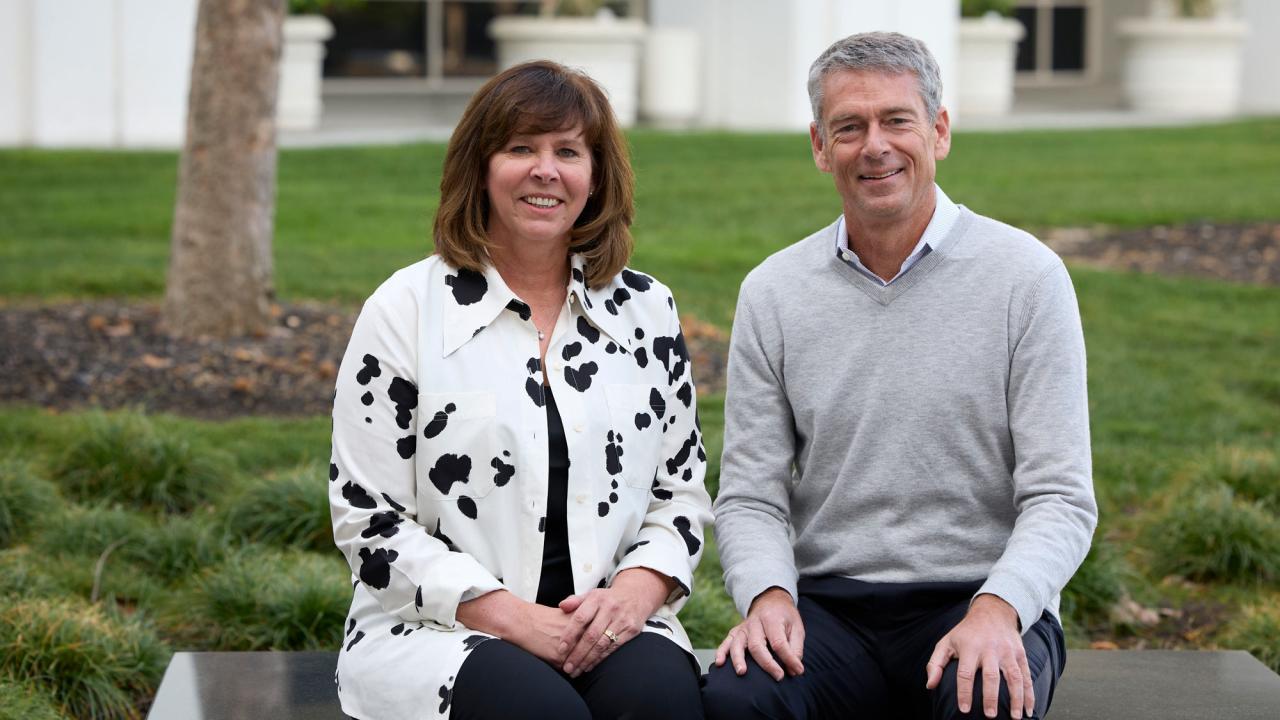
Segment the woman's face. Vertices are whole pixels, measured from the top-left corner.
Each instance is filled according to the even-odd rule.
[[[572,227],[584,208],[592,188],[592,162],[590,150],[585,143],[581,126],[576,125],[568,129],[533,135],[515,135],[489,158],[486,186],[489,202],[488,228],[491,238],[497,243],[559,243],[567,245]]]

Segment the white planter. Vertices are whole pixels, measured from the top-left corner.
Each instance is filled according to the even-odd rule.
[[[280,68],[280,82],[277,112],[278,128],[288,130],[310,130],[318,127],[322,110],[321,87],[322,65],[326,50],[324,44],[333,34],[333,26],[327,18],[317,15],[286,16],[283,27],[284,43]]]
[[[700,76],[697,33],[688,28],[651,28],[648,33],[644,51],[640,109],[642,117],[656,126],[668,128],[687,128],[693,125],[699,110],[698,80]]]
[[[1197,19],[1177,18],[1144,18],[1125,21],[1119,25],[1119,34],[1129,42],[1124,71],[1124,87],[1127,99],[1132,108],[1139,111],[1191,116],[1229,116],[1237,113],[1240,105],[1241,61],[1243,44],[1247,31],[1244,23],[1228,18]]]
[[[645,35],[645,24],[639,20],[608,17],[582,18],[548,18],[529,16],[503,16],[492,21],[488,30],[497,45],[498,66],[503,69],[532,60],[552,60],[584,71],[605,89],[618,120],[624,128],[634,125],[637,113],[638,80],[641,45]]]
[[[984,17],[960,19],[959,26],[957,97],[957,115],[962,116],[997,116],[1007,114],[1012,107],[1017,42],[1025,35],[1025,27],[1018,21],[992,14]]]

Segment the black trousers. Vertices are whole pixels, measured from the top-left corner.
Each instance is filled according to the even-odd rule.
[[[805,627],[804,674],[776,682],[747,655],[747,673],[739,678],[729,662],[710,671],[703,689],[703,702],[708,719],[787,718],[913,718],[936,720],[984,717],[980,673],[969,714],[960,714],[956,700],[956,661],[950,663],[938,688],[926,690],[926,665],[938,640],[961,620],[981,582],[949,583],[873,584],[837,577],[800,580],[798,609]],[[1022,636],[1035,690],[1037,719],[1047,711],[1066,660],[1062,628],[1048,612]],[[998,718],[1009,718],[1009,694],[1002,676]]]
[[[462,665],[454,685],[452,718],[459,720],[555,720],[680,718],[699,719],[703,717],[699,689],[699,672],[695,661],[673,642],[651,633],[642,633],[614,651],[593,670],[573,680],[535,656],[503,640],[488,640],[472,651]]]

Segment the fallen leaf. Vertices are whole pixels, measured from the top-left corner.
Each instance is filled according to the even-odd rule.
[[[141,361],[144,366],[153,369],[165,369],[171,367],[173,363],[171,359],[158,356],[150,353],[147,353],[142,356]]]
[[[1119,646],[1113,641],[1094,641],[1090,643],[1090,648],[1096,650],[1118,650]]]
[[[132,322],[126,319],[119,322],[118,324],[105,327],[102,331],[109,337],[115,338],[126,337],[132,335],[134,328]]]

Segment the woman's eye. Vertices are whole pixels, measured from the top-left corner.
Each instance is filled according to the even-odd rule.
[[[527,153],[532,152],[531,148],[527,146],[523,145],[516,145],[511,148],[510,152],[519,154],[523,154]]]
[[[563,148],[559,150],[559,154],[563,157],[569,158],[576,157],[579,155],[578,151],[572,148]]]

